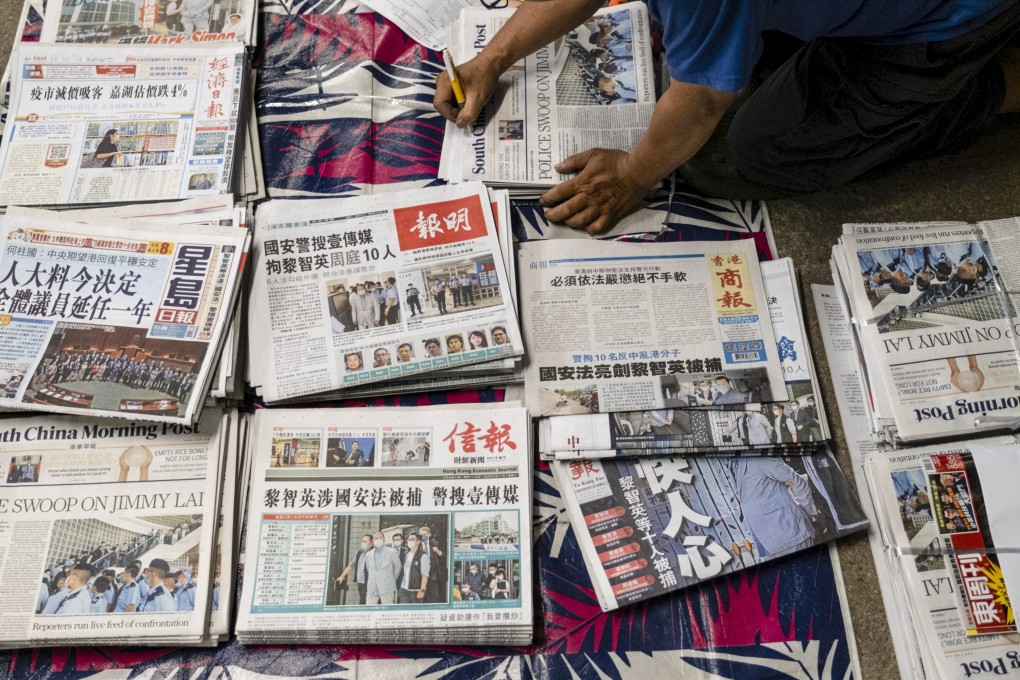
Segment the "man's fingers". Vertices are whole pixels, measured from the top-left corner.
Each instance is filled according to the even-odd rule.
[[[564,202],[556,206],[545,211],[545,215],[547,219],[553,222],[563,222],[569,218],[587,207],[588,196],[581,194],[577,194]]]
[[[475,121],[479,114],[484,102],[479,102],[476,97],[468,97],[464,104],[460,108],[455,120],[457,126],[463,128],[468,126]]]
[[[544,207],[548,208],[554,206],[567,200],[574,196],[577,192],[574,179],[561,183],[553,187],[540,196],[539,203]]]
[[[455,104],[455,99],[448,75],[444,71],[438,77],[436,83],[436,90],[433,101],[434,107],[445,119],[455,122],[459,111]]]
[[[587,234],[595,235],[602,234],[610,228],[610,216],[603,214],[597,218],[586,227]]]
[[[564,221],[564,224],[575,229],[586,229],[595,219],[599,217],[600,209],[595,206],[589,205],[583,209]]]
[[[568,157],[555,166],[555,169],[562,174],[567,174],[579,171],[585,167],[593,155],[594,150],[588,150]]]

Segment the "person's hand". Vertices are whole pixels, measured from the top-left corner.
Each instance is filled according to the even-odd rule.
[[[592,235],[607,231],[639,204],[650,187],[640,184],[630,167],[629,154],[623,151],[597,148],[568,157],[555,167],[557,171],[565,174],[576,172],[576,176],[559,184],[543,194],[539,202],[546,208],[545,217],[553,222],[559,222],[576,229],[583,229]]]
[[[462,128],[471,124],[478,116],[484,106],[493,95],[501,72],[489,59],[480,55],[456,67],[465,99],[463,106],[457,104],[447,70],[443,70],[437,78],[434,100],[434,107],[443,117]]]
[[[346,574],[341,576],[337,577],[336,581],[338,585],[343,585],[346,578]]]
[[[420,600],[425,598],[425,592],[423,591],[418,591],[416,598]]]

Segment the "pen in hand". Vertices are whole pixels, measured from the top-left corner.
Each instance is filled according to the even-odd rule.
[[[448,74],[456,101],[458,106],[462,106],[465,102],[465,98],[456,67],[449,49],[444,49],[443,53],[444,61]]]

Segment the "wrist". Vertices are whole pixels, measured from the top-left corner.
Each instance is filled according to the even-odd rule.
[[[670,173],[661,174],[652,167],[639,161],[635,158],[635,154],[631,152],[624,157],[623,164],[624,175],[623,180],[631,184],[635,190],[641,190],[647,193],[657,187],[664,177]]]

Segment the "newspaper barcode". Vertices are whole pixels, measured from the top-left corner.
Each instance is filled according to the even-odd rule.
[[[739,352],[732,355],[735,362],[748,361],[757,361],[761,358],[758,353],[754,352]]]

